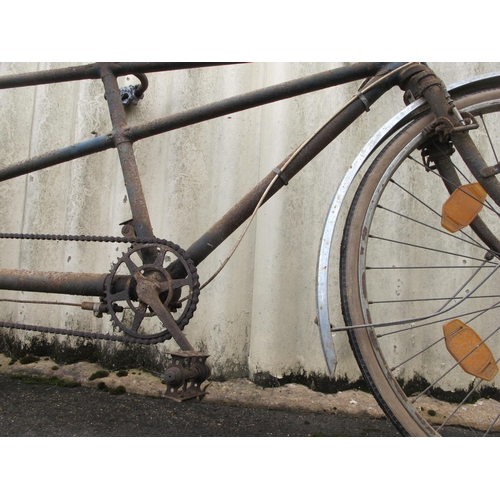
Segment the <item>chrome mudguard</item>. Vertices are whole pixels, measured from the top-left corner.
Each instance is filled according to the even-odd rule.
[[[327,215],[320,244],[317,268],[317,277],[316,290],[318,323],[323,351],[330,376],[334,375],[337,363],[337,358],[333,340],[328,303],[328,279],[330,254],[333,238],[341,208],[348,192],[357,174],[375,150],[390,137],[410,121],[412,115],[418,112],[421,107],[425,106],[425,100],[419,99],[408,106],[390,120],[374,134],[362,149],[345,175],[336,192]],[[492,84],[500,79],[500,72],[478,76],[451,85],[447,88],[451,94],[467,90],[473,91],[477,88],[482,89],[485,85]]]

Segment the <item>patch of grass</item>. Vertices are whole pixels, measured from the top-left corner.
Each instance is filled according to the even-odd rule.
[[[59,366],[57,365],[55,365],[51,367],[51,370],[55,371],[59,369]]]
[[[116,372],[116,375],[119,377],[123,377],[128,376],[128,371],[126,370],[120,370]]]
[[[431,416],[436,416],[437,414],[435,410],[430,409],[430,410],[427,411],[427,413]]]
[[[28,364],[35,363],[41,360],[39,359],[41,358],[31,355],[28,354],[19,360],[20,364]]]
[[[109,394],[116,395],[122,394],[126,393],[126,388],[123,386],[119,386],[112,388],[108,388],[106,384],[102,381],[98,383],[97,388],[104,391],[108,392]]]
[[[105,370],[99,370],[90,375],[89,380],[93,380],[103,378],[105,378],[109,376],[109,372]]]
[[[125,387],[120,385],[114,388],[110,388],[108,392],[111,394],[115,395],[127,393]]]
[[[55,376],[51,377],[45,377],[29,376],[18,374],[13,374],[9,378],[20,380],[27,384],[36,385],[52,385],[60,387],[78,387],[82,385],[78,382],[72,381],[66,381],[59,379]]]

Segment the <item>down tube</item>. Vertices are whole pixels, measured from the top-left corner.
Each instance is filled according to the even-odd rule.
[[[209,255],[228,237],[250,217],[270,183],[277,174],[272,170],[265,178],[246,195],[229,211],[204,234],[188,248],[187,252],[197,266]],[[288,164],[285,171],[286,177],[290,180],[317,155],[367,110],[366,105],[359,98],[349,104],[336,115],[317,133],[311,139]],[[384,85],[377,85],[363,94],[370,106],[389,89],[393,86],[390,81]],[[279,179],[271,188],[264,201],[270,200],[285,184]],[[284,160],[278,167],[280,169],[288,160]]]

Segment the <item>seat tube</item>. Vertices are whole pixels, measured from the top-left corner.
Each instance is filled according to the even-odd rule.
[[[104,85],[106,98],[109,110],[113,128],[113,138],[116,149],[117,148],[133,219],[132,223],[136,236],[140,238],[153,238],[154,236],[137,165],[133,149],[133,143],[125,134],[125,130],[127,126],[125,111],[121,99],[117,78],[107,66],[103,65],[101,68],[101,78]]]

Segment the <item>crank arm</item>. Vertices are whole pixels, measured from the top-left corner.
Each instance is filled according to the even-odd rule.
[[[176,342],[183,351],[195,351],[187,339],[168,310],[165,307],[159,297],[160,291],[160,284],[155,280],[144,276],[139,272],[133,276],[137,283],[136,290],[137,295],[140,301],[148,305],[154,311],[165,327],[172,336]]]
[[[207,392],[201,388],[202,383],[210,376],[211,371],[209,366],[206,362],[208,355],[196,352],[180,329],[175,320],[159,298],[161,287],[160,283],[153,278],[149,278],[138,272],[134,276],[137,283],[136,292],[140,301],[148,305],[156,314],[182,350],[180,353],[171,353],[172,359],[172,364],[168,366],[165,375],[165,381],[167,387],[165,397],[177,401],[182,401],[197,398],[202,399]]]

